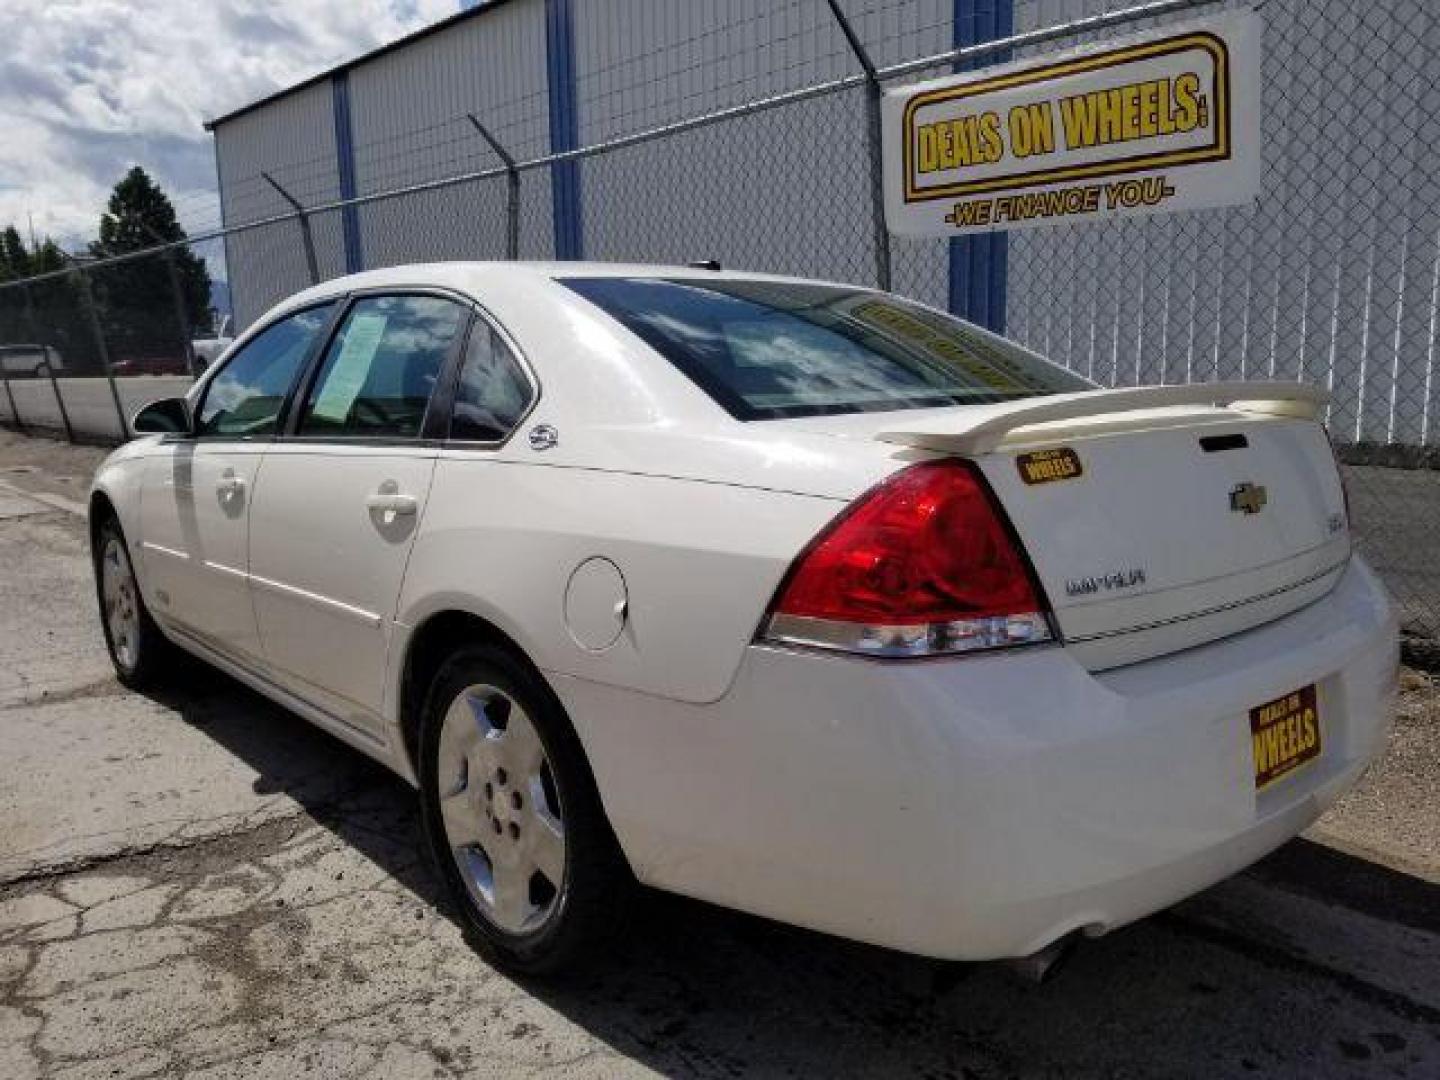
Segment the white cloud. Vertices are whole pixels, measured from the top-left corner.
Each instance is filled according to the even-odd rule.
[[[0,71],[0,227],[13,223],[23,231],[31,214],[37,231],[71,244],[93,237],[109,189],[131,164],[143,164],[175,200],[183,222],[192,232],[218,223],[212,141],[201,125],[206,118],[217,116],[455,12],[458,0],[127,0],[5,0],[0,6],[0,41],[5,42]]]

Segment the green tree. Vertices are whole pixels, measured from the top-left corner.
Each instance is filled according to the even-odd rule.
[[[0,232],[0,281],[16,280],[30,275],[30,256],[17,229],[12,225]]]
[[[28,272],[32,275],[46,274],[65,269],[66,260],[59,247],[52,239],[47,238],[35,247],[28,255]]]
[[[95,290],[112,355],[182,356],[171,275],[164,255],[158,254],[99,268],[93,272]],[[98,241],[91,245],[91,253],[99,259],[187,239],[170,200],[142,167],[134,166],[116,183],[100,220]],[[192,338],[211,329],[210,278],[205,262],[183,246],[170,249],[186,322],[184,333]]]
[[[8,289],[0,289],[0,345],[20,343],[26,334],[23,305],[24,299],[20,288],[12,287]],[[0,231],[0,282],[11,281],[28,276],[29,259],[18,231],[12,226]]]
[[[67,263],[58,245],[48,238],[27,249],[18,230],[12,225],[0,231],[0,344],[47,345],[59,351],[64,371],[82,374],[99,368],[93,334],[86,318],[76,283],[70,275],[2,287],[4,282],[15,282],[64,270]]]

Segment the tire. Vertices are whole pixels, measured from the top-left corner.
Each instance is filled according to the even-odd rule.
[[[141,594],[122,529],[114,516],[110,515],[103,520],[96,531],[92,553],[100,620],[110,658],[120,682],[131,689],[142,689],[158,684],[173,666],[176,651],[152,619]]]
[[[633,878],[606,819],[588,762],[558,699],[532,668],[507,650],[482,643],[461,647],[444,662],[432,683],[421,718],[420,773],[424,831],[437,871],[445,885],[468,943],[496,966],[524,975],[552,975],[581,968],[594,959],[621,924],[634,889]]]

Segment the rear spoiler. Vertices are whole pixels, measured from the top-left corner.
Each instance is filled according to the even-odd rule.
[[[976,456],[997,449],[1013,431],[1031,426],[1125,412],[1191,405],[1225,406],[1240,412],[1314,419],[1329,400],[1329,390],[1297,382],[1233,381],[1193,384],[1107,389],[1023,399],[975,409],[975,420],[968,422],[963,411],[948,413],[941,419],[918,419],[876,434],[876,440],[932,451]]]

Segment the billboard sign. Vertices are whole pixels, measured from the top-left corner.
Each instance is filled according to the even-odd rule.
[[[1238,10],[1131,38],[1020,61],[886,92],[884,104],[885,195],[888,228],[903,236],[941,236],[1243,203],[1256,198],[1260,179],[1260,52],[1263,24],[1254,11]]]

